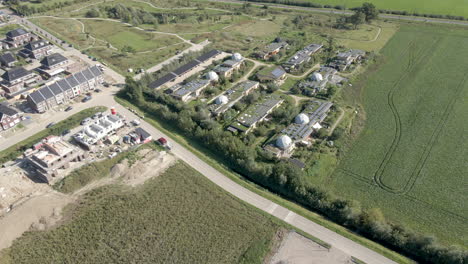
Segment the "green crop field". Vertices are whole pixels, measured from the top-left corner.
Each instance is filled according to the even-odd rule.
[[[468,139],[467,141],[468,121],[468,74],[468,29],[445,28],[441,26],[405,25],[388,43],[381,51],[383,58],[379,66],[363,76],[364,88],[362,97],[367,119],[366,124],[359,137],[345,156],[327,185],[332,184],[336,192],[360,201],[365,206],[381,208],[393,221],[408,224],[416,230],[435,235],[443,242],[467,245],[468,213],[466,185]]]
[[[89,192],[76,206],[67,209],[69,220],[58,227],[47,231],[29,232],[15,242],[2,258],[1,263],[160,263],[259,263],[269,250],[271,242],[281,225],[227,194],[187,165],[179,162],[161,175],[136,188],[125,187],[118,185],[105,186]]]
[[[342,5],[348,8],[356,7],[361,5],[365,2],[370,2],[376,5],[380,9],[404,11],[413,12],[417,12],[423,14],[437,14],[446,15],[463,16],[468,17],[468,4],[466,0],[447,0],[443,1],[437,0],[306,0],[314,3],[326,5]]]

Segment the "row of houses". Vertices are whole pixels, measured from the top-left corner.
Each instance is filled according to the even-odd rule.
[[[88,91],[96,89],[99,85],[103,83],[103,72],[96,66],[92,66],[58,81],[44,87],[28,95],[27,100],[32,109],[37,112],[42,113],[55,106],[67,102],[76,97],[87,92]]]
[[[109,114],[107,115],[101,114],[94,118],[90,123],[86,124],[82,130],[74,135],[72,136],[75,141],[86,149],[91,149],[93,145],[114,133],[119,129],[125,125],[124,120],[120,115],[116,114]]]
[[[0,49],[5,50],[5,49],[9,49],[18,48],[28,43],[39,40],[38,36],[22,28],[17,28],[6,33],[6,38],[0,41]]]
[[[244,97],[248,95],[251,92],[259,87],[259,83],[254,81],[244,81],[237,84],[232,88],[228,90],[221,95],[216,98],[214,104],[210,105],[209,108],[210,112],[215,116],[217,116],[227,111],[228,110]]]
[[[255,129],[256,125],[261,122],[265,120],[266,118],[271,112],[282,104],[284,100],[278,96],[274,95],[268,95],[258,102],[251,105],[237,117],[236,121],[228,127],[228,131],[233,131],[247,133]]]
[[[169,73],[154,81],[149,84],[149,88],[154,89],[159,89],[166,86],[172,82],[178,77],[181,76],[191,70],[203,63],[221,54],[222,53],[218,50],[212,50],[208,52],[191,61],[184,65]]]

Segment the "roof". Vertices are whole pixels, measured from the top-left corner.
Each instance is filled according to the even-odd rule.
[[[6,35],[7,36],[12,38],[20,36],[28,33],[27,31],[22,28],[17,28],[17,29],[7,32]]]
[[[0,56],[0,62],[5,63],[3,64],[7,64],[12,63],[17,61],[15,57],[12,53],[8,52]]]
[[[65,79],[60,80],[50,85],[42,87],[42,88],[28,95],[33,102],[37,104],[47,99],[51,98],[77,86],[90,80],[95,77],[93,67],[92,67],[84,70],[84,71],[76,73],[73,75],[69,76]],[[101,73],[98,69],[97,73]]]
[[[285,74],[286,74],[286,73],[283,68],[279,66],[280,67],[275,68],[271,73],[272,76],[277,79],[281,77]]]
[[[260,71],[259,72],[258,74],[262,76],[267,76],[272,78],[273,79],[279,79],[286,74],[285,70],[280,66],[273,68],[266,68]]]
[[[169,73],[165,75],[157,80],[152,82],[149,84],[149,88],[154,89],[158,88],[169,82],[173,80],[177,77],[176,75],[172,73]]]
[[[299,51],[294,54],[296,55],[293,56],[284,63],[287,65],[296,65],[301,64],[305,61],[313,54],[323,47],[323,45],[317,44],[310,44]]]
[[[3,115],[12,116],[16,114],[18,114],[18,112],[14,109],[6,105],[2,104],[0,104],[0,120],[2,119]]]
[[[179,89],[174,92],[174,95],[177,96],[181,97],[193,92],[197,91],[197,90],[205,87],[211,82],[208,80],[203,80],[196,80],[189,82],[184,85]]]
[[[289,162],[297,167],[301,169],[305,168],[306,166],[303,162],[297,159],[289,159]]]
[[[32,72],[28,71],[22,67],[18,67],[16,68],[15,68],[5,72],[2,76],[3,79],[9,82],[11,82],[21,78],[30,74]]]
[[[38,40],[28,43],[25,47],[25,49],[30,50],[32,51],[37,50],[46,46],[48,46],[48,43],[46,41],[42,40]]]
[[[141,138],[143,139],[147,139],[147,138],[151,137],[151,134],[147,132],[147,131],[140,127],[136,128],[134,132]]]
[[[220,54],[221,52],[218,50],[212,50],[202,55],[195,60],[198,60],[199,62],[203,62],[208,60]]]
[[[67,58],[62,55],[58,53],[56,53],[49,55],[42,59],[40,63],[43,65],[48,66],[50,67],[63,62],[68,60],[67,59]]]
[[[200,62],[196,60],[193,60],[173,71],[173,73],[177,75],[181,75],[192,69],[200,64]]]
[[[29,98],[36,104],[40,103],[41,102],[45,101],[45,99],[43,95],[41,94],[39,90],[36,91],[28,95]]]

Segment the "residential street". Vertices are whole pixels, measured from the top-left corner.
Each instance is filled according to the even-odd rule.
[[[394,262],[379,254],[361,245],[296,214],[289,210],[251,191],[236,183],[203,161],[190,151],[178,144],[160,131],[146,122],[142,120],[141,125],[143,128],[152,134],[153,138],[165,137],[169,139],[173,147],[172,152],[175,156],[187,163],[213,182],[228,192],[242,200],[272,215],[281,219],[295,227],[321,240],[330,244],[334,247],[363,261],[368,264],[389,264]],[[115,107],[117,111],[129,120],[138,118],[126,108],[118,104],[113,98],[117,88],[103,88],[103,92],[93,95],[93,99],[86,103],[78,103],[74,105],[74,110],[67,112],[58,112],[49,119],[29,127],[25,130],[16,134],[14,138],[0,138],[0,149],[4,149],[31,136],[44,128],[48,123],[62,120],[79,111],[89,107],[102,105],[109,107]],[[125,78],[106,66],[104,73],[116,80],[117,83],[123,83]],[[75,49],[68,47],[66,50],[91,64],[97,63],[92,61]],[[24,22],[28,20],[22,19]]]

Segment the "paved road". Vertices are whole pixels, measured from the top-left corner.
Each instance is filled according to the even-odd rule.
[[[379,18],[393,19],[411,21],[418,21],[422,22],[435,23],[450,24],[468,26],[468,22],[461,21],[455,20],[448,20],[429,18],[421,17],[403,16],[387,14],[379,14]],[[286,5],[267,3],[262,3],[248,2],[254,6],[262,6],[266,5],[268,6],[287,9],[296,10],[311,11],[321,13],[343,15],[350,15],[354,12],[347,11],[343,11],[332,9],[323,9],[317,8],[305,7]],[[230,3],[239,4],[243,4],[247,1],[235,0],[207,0],[206,1],[215,2]]]
[[[242,200],[284,221],[301,230],[330,244],[334,247],[369,264],[393,264],[396,263],[379,254],[363,246],[309,220],[247,189],[236,183],[203,161],[194,154],[172,140],[173,149],[172,150],[173,154],[191,166],[203,175],[228,192]],[[72,114],[85,108],[98,105],[102,105],[110,107],[114,107],[129,120],[137,118],[136,116],[124,107],[115,102],[113,94],[115,90],[110,89],[106,90],[100,94],[95,95],[93,99],[86,103],[76,104],[74,109],[69,112],[61,112],[54,115],[49,119],[43,121],[44,124],[38,123],[35,128],[30,128],[15,135],[15,137],[10,139],[0,139],[0,149],[4,149],[32,135],[45,127],[46,123],[59,121],[65,119]],[[140,125],[146,130],[152,134],[154,138],[164,137],[169,138],[169,137],[143,120]],[[124,82],[124,77],[107,67],[104,72],[120,83]],[[69,49],[68,52],[70,52],[91,64],[96,63],[91,61],[77,50]]]

